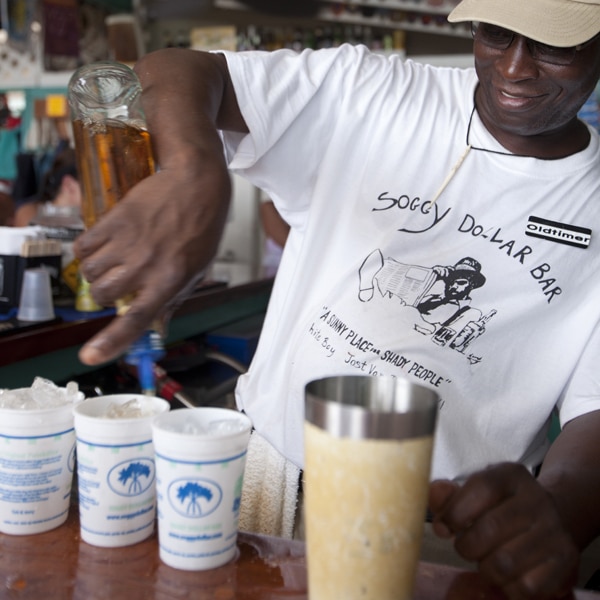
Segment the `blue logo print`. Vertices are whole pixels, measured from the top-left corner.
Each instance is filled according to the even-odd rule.
[[[109,472],[107,478],[108,485],[113,492],[121,496],[131,497],[139,495],[145,492],[154,482],[155,472],[154,461],[146,458],[125,461],[113,467]]]
[[[216,510],[221,503],[223,494],[219,485],[211,480],[198,478],[199,479],[181,479],[172,482],[168,489],[168,496],[169,502],[175,511],[183,516],[191,518],[201,518],[210,514]]]

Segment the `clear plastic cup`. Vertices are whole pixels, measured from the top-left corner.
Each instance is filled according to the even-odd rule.
[[[43,268],[33,268],[24,270],[21,290],[19,307],[17,315],[17,319],[23,321],[29,321],[33,322],[51,320],[55,318],[50,277],[49,271]]]

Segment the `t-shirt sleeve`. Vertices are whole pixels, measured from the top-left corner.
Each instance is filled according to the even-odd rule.
[[[348,119],[348,108],[356,97],[358,102],[368,102],[369,95],[364,93],[370,82],[395,69],[386,57],[370,53],[365,47],[346,45],[334,49],[308,50],[299,53],[289,50],[269,52],[249,52],[225,53],[239,106],[250,133],[240,138],[239,134],[223,133],[228,163],[231,169],[243,175],[269,194],[279,206],[293,211],[306,209],[311,200],[313,187],[318,178],[324,155],[331,147],[330,142],[340,127],[354,127],[353,121]]]

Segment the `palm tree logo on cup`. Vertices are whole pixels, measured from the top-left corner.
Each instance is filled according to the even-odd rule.
[[[168,490],[168,494],[169,502],[174,510],[179,514],[185,517],[194,518],[200,518],[205,517],[215,511],[221,503],[223,494],[221,488],[216,482],[206,479],[197,478],[199,479],[181,479],[172,482]]]
[[[150,459],[144,458],[126,461],[118,464],[110,470],[107,477],[109,486],[113,492],[121,496],[134,497],[142,494],[154,483],[154,462]]]

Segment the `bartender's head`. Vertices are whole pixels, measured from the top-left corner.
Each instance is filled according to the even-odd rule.
[[[451,22],[470,22],[473,35],[475,64],[480,84],[476,97],[478,110],[486,113],[489,121],[511,128],[512,133],[525,136],[538,134],[575,124],[578,111],[595,89],[600,76],[600,0],[462,0],[447,18]]]
[[[555,48],[576,48],[594,39],[600,32],[600,0],[462,0],[450,14],[448,20],[452,23],[467,21],[478,23],[485,23],[506,29],[530,39]],[[563,59],[562,54],[558,60]]]
[[[573,49],[578,48],[596,38],[600,32],[600,0],[462,0],[450,14],[448,18],[449,22],[464,22],[483,23],[505,29],[552,48],[563,48],[565,52],[557,54],[559,62],[570,59]]]

